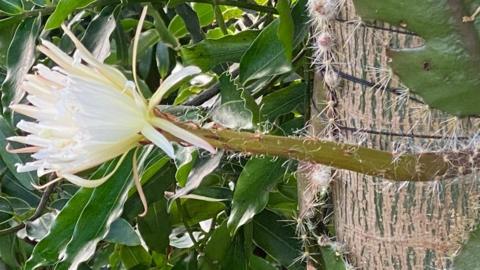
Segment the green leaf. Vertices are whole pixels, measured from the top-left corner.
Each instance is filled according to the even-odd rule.
[[[246,233],[240,233],[233,237],[230,234],[226,221],[225,221],[217,228],[216,228],[206,245],[204,250],[204,254],[199,257],[199,269],[204,270],[223,269],[240,270],[244,270],[248,269],[248,265],[251,257],[251,250],[246,246],[249,244],[246,238]]]
[[[114,221],[111,225],[107,235],[105,236],[104,240],[113,243],[129,246],[137,246],[141,244],[140,239],[135,231],[131,225],[126,220],[122,218],[118,218],[118,219]]]
[[[156,46],[155,53],[155,58],[158,71],[159,75],[163,80],[171,71],[171,65],[170,54],[168,46],[164,43],[162,42],[158,42]]]
[[[153,7],[151,7],[148,11],[149,14],[153,17],[154,21],[154,25],[160,36],[162,41],[166,44],[168,44],[173,48],[177,48],[179,45],[177,40],[174,35],[170,32],[157,10]]]
[[[197,268],[197,262],[196,255],[194,252],[190,252],[183,258],[178,262],[175,265],[172,269],[173,270],[196,270]]]
[[[240,64],[240,80],[243,85],[250,81],[261,78],[285,73],[291,71],[292,68],[289,60],[286,56],[285,49],[277,34],[279,30],[280,21],[277,19],[262,30],[262,31],[242,57]],[[293,49],[301,44],[308,34],[308,23],[309,19],[306,10],[306,6],[307,0],[299,0],[291,11],[294,26]]]
[[[279,30],[279,20],[277,19],[271,23],[271,24],[264,28],[242,57],[240,63],[240,81],[243,85],[252,80],[273,75],[282,74],[291,71],[292,67],[290,62],[286,56],[285,49],[282,43],[279,39],[277,33]]]
[[[26,18],[18,27],[8,49],[7,58],[7,75],[2,85],[2,91],[1,101],[4,115],[8,117],[10,116],[8,106],[13,102],[19,102],[24,92],[21,86],[25,76],[29,71],[35,60],[35,43],[40,27],[40,17]]]
[[[293,225],[286,223],[284,218],[268,211],[264,211],[253,219],[253,223],[254,243],[257,245],[269,255],[285,267],[288,267],[289,270],[294,269],[305,269],[305,266],[303,265],[297,260],[301,254],[301,243],[296,235]]]
[[[9,200],[4,197],[0,197],[0,228],[7,228],[8,226],[7,222],[12,218],[14,214],[14,210],[9,201]]]
[[[31,172],[25,173],[17,173],[16,169],[15,164],[19,163],[23,163],[23,161],[19,155],[6,152],[7,143],[6,138],[10,137],[15,135],[15,134],[6,120],[2,117],[0,117],[0,156],[10,172],[21,184],[23,186],[29,190],[33,190],[32,184],[38,184],[38,178],[35,174]]]
[[[175,162],[177,169],[175,176],[178,184],[182,187],[184,187],[186,183],[191,170],[196,161],[198,156],[198,150],[194,147],[178,147],[175,152]]]
[[[57,268],[62,269],[78,266],[78,264],[88,259],[93,253],[98,242],[107,235],[110,225],[120,215],[131,181],[131,168],[133,153],[132,150],[111,178],[104,184],[94,189],[90,189],[82,188],[72,197],[56,218],[55,222],[48,235],[39,242],[35,247],[31,256],[27,262],[26,269],[35,269],[41,266],[50,265],[58,263]],[[111,170],[115,161],[113,161],[103,166],[94,174],[93,179],[105,175]],[[64,260],[60,261],[60,255]]]
[[[480,250],[480,226],[477,226],[477,228],[470,232],[468,236],[469,237],[466,243],[462,245],[462,247],[456,257],[454,257],[453,268],[451,269],[458,270],[480,270],[480,265],[478,262],[478,257]]]
[[[292,10],[291,14],[293,21],[294,27],[293,44],[293,48],[296,48],[304,42],[309,33],[310,22],[310,18],[307,12],[307,4],[308,0],[298,0]]]
[[[252,270],[277,270],[277,268],[271,264],[271,263],[264,259],[257,256],[252,256],[250,259],[250,266]]]
[[[21,0],[0,0],[0,11],[10,15],[14,15],[19,14],[23,12],[23,5]]]
[[[6,172],[1,181],[1,189],[2,193],[10,196],[14,196],[21,199],[25,201],[30,205],[34,206],[38,204],[40,200],[40,193],[36,190],[29,186],[30,188],[25,187],[20,181],[16,179],[14,175],[10,172]]]
[[[253,129],[259,121],[259,108],[253,99],[247,91],[238,87],[236,83],[233,81],[228,73],[223,73],[219,79],[220,86],[221,104],[214,110],[212,117],[215,122],[219,123],[223,126],[228,128],[243,129]]]
[[[215,186],[207,186],[205,187],[199,187],[194,190],[190,193],[186,195],[182,195],[181,198],[188,198],[192,199],[199,200],[214,202],[231,201],[233,192],[227,188]]]
[[[6,235],[0,236],[0,261],[2,261],[14,269],[20,269],[18,259],[16,256],[17,239],[15,235],[13,234],[8,234],[10,235]]]
[[[119,217],[122,211],[124,202],[126,201],[129,187],[131,183],[131,153],[126,159],[122,165],[109,181],[93,191],[88,202],[81,213],[76,222],[74,231],[69,242],[62,253],[62,262],[57,265],[56,269],[69,269],[69,267],[74,267],[86,260],[94,253],[97,243],[106,236],[112,222]]]
[[[157,30],[155,29],[149,29],[149,30],[142,32],[139,38],[139,41],[137,51],[137,57],[140,58],[146,54],[148,49],[149,49],[154,46],[154,45],[160,41],[160,36]],[[131,53],[133,49],[133,43],[130,49]]]
[[[172,164],[168,163],[169,158],[161,155],[145,166],[146,168],[144,173],[142,176],[142,184],[148,204],[158,201],[159,194],[163,194],[168,189],[175,184],[175,168]],[[129,198],[125,204],[123,216],[128,220],[132,220],[143,211],[143,207],[139,197],[136,193],[136,189],[132,189],[129,194]]]
[[[459,116],[480,115],[480,96],[477,91],[480,87],[480,77],[478,72],[480,64],[480,24],[478,19],[474,22],[462,22],[462,16],[471,15],[479,5],[479,1],[463,1],[459,0],[451,1],[444,0],[438,1],[422,1],[406,0],[402,1],[390,0],[359,0],[354,2],[357,11],[363,20],[375,20],[384,21],[394,25],[403,26],[419,35],[424,41],[424,46],[412,49],[390,49],[388,53],[391,60],[392,69],[409,89],[422,97],[425,102],[432,107]]]
[[[178,14],[173,18],[168,27],[168,29],[175,37],[180,38],[190,33],[195,42],[197,42],[203,39],[203,33],[201,27],[208,25],[212,23],[214,19],[214,12],[211,4],[201,3],[193,3],[191,9],[189,5],[183,4],[179,5],[175,8]]]
[[[250,221],[254,216],[262,211],[268,203],[269,193],[274,186],[283,178],[285,171],[282,167],[283,160],[273,160],[269,157],[263,158],[254,158],[248,161],[238,178],[234,192],[232,203],[232,209],[228,221],[228,226],[231,232],[234,233],[243,225]]]
[[[346,265],[341,253],[337,253],[331,246],[321,246],[320,249],[322,261],[322,264],[325,269],[332,270],[347,270]]]
[[[250,253],[247,253],[246,243],[244,234],[238,233],[233,239],[228,250],[227,251],[221,264],[222,265],[221,269],[242,270],[247,270],[248,268]]]
[[[160,200],[150,205],[146,216],[138,219],[138,227],[141,234],[149,249],[153,250],[162,254],[166,254],[166,250],[169,245],[169,236],[171,231],[171,227],[170,220],[167,210],[167,204],[165,198],[160,198]]]
[[[135,267],[136,266],[142,266],[138,269],[147,269],[147,267],[151,265],[152,258],[148,252],[141,246],[130,247],[128,246],[122,246],[120,249],[120,255],[122,262],[127,269],[131,269]]]
[[[17,16],[14,16],[3,19],[0,20],[0,66],[4,66],[6,63],[6,57],[9,45],[10,45],[12,38],[19,23],[22,22],[21,17]]]
[[[57,5],[53,13],[49,17],[45,25],[45,30],[51,30],[59,27],[67,18],[70,14],[78,8],[81,8],[86,6],[95,1],[93,0],[60,0]]]
[[[246,30],[233,35],[227,35],[217,39],[206,39],[198,43],[188,46],[183,46],[181,49],[181,56],[186,65],[193,65],[197,66],[204,71],[207,71],[220,64],[234,62],[239,62],[242,56],[252,43],[258,34],[258,31],[252,30]]]
[[[200,158],[200,159],[195,166],[191,172],[189,169],[188,181],[184,187],[176,191],[175,195],[171,199],[172,202],[176,199],[184,196],[190,193],[199,187],[206,176],[213,172],[219,165],[223,155],[223,151],[219,151],[219,152],[212,156],[208,156],[207,158]]]
[[[90,52],[98,59],[102,62],[110,53],[110,41],[109,39],[114,30],[116,26],[114,14],[112,14],[113,8],[112,6],[107,6],[96,16],[95,16],[86,29],[81,41]]]
[[[287,58],[290,62],[292,58],[293,46],[294,24],[292,17],[290,7],[290,0],[279,0],[276,7],[279,13],[279,25],[277,34],[279,39],[282,43],[285,49],[285,54]]]
[[[180,199],[181,202],[187,214],[188,214],[186,222],[191,226],[197,224],[201,221],[209,219],[214,217],[225,208],[225,204],[218,202],[212,202],[200,200],[190,199]],[[169,211],[170,213],[171,222],[172,226],[177,226],[183,224],[182,219],[180,212],[177,208],[177,204],[171,204]]]
[[[85,206],[93,190],[89,189],[82,189],[75,194],[64,207],[57,217],[54,224],[50,230],[48,235],[39,242],[35,247],[31,256],[26,264],[26,269],[35,269],[42,266],[54,264],[59,261],[59,255],[64,246],[67,244],[75,228],[75,224],[78,217],[78,212]]]
[[[56,214],[51,212],[49,212],[32,221],[30,221],[26,222],[26,228],[25,226],[26,235],[31,239],[36,241],[40,241],[48,232],[54,222],[55,218],[56,218]]]
[[[217,228],[215,230],[209,240],[208,240],[204,250],[204,254],[199,261],[200,265],[199,269],[218,269],[220,265],[223,261],[231,245],[232,238],[227,227],[227,222],[225,221]]]
[[[272,210],[287,217],[290,217],[295,215],[297,211],[297,201],[292,200],[289,198],[278,192],[271,192],[269,195],[269,199],[267,207],[270,210]]]
[[[296,83],[267,95],[262,99],[261,113],[264,118],[273,121],[280,116],[291,112],[297,108],[303,108],[305,105],[305,98],[307,89],[305,83]]]

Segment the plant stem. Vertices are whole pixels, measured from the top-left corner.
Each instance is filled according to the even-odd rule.
[[[175,202],[178,210],[180,214],[181,219],[191,240],[193,244],[196,251],[200,253],[201,251],[201,249],[198,242],[197,241],[194,236],[193,231],[188,223],[187,218],[188,215],[180,200],[176,199]]]
[[[175,122],[181,127],[203,138],[216,148],[241,152],[253,155],[270,155],[323,164],[329,166],[353,171],[373,176],[381,177],[397,181],[427,181],[456,176],[460,174],[467,174],[472,172],[472,166],[465,166],[465,164],[477,164],[479,157],[470,152],[460,152],[438,153],[429,152],[417,154],[409,154],[395,155],[389,152],[360,146],[335,142],[326,140],[306,138],[277,136],[237,131],[223,128],[211,129],[206,129],[183,123]],[[165,134],[172,140],[179,141],[175,137]]]
[[[48,186],[44,193],[43,193],[39,203],[32,216],[31,216],[26,220],[29,221],[33,221],[41,216],[47,205],[48,200],[55,187],[55,184],[51,184],[53,185]],[[3,230],[0,230],[0,236],[12,233],[14,233],[22,229],[26,226],[26,222],[23,222],[13,227],[8,228]]]

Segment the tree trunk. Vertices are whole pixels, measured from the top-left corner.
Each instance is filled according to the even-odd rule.
[[[421,46],[422,40],[407,31],[379,23],[374,26],[361,24],[354,10],[352,0],[347,0],[336,17],[328,22],[329,27],[317,26],[317,46],[321,46],[321,31],[328,31],[335,42],[332,57],[317,58],[317,63],[323,70],[328,90],[335,99],[334,117],[321,107],[329,101],[317,102],[317,117],[332,126],[327,129],[324,124],[315,124],[323,131],[322,135],[331,137],[333,132],[337,140],[348,143],[355,143],[383,150],[393,151],[399,154],[407,152],[419,152],[429,150],[453,150],[467,143],[461,137],[471,137],[478,129],[478,123],[468,119],[460,120],[430,109],[406,90],[391,91],[395,88],[404,88],[388,67],[387,50],[389,46],[400,48]],[[338,170],[335,175],[332,187],[337,241],[344,244],[346,257],[353,266],[359,269],[447,269],[451,267],[451,259],[478,218],[478,198],[480,188],[474,175],[453,179],[440,179],[427,183],[404,182],[400,183],[343,170]],[[329,71],[332,67],[339,72],[341,79],[338,86],[328,81]],[[315,96],[326,96],[318,92]],[[318,91],[324,87],[314,87]],[[319,3],[327,1],[315,0]]]

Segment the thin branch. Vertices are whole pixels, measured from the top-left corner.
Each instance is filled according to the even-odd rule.
[[[37,207],[33,215],[26,220],[27,221],[32,221],[40,217],[45,209],[49,198],[54,189],[55,185],[55,184],[48,186],[43,194]],[[25,222],[22,223],[17,225],[3,230],[0,230],[0,236],[5,235],[16,232],[22,229],[26,226]]]
[[[197,252],[201,252],[201,248],[200,248],[199,244],[195,238],[193,234],[193,231],[189,225],[186,219],[187,218],[187,214],[186,211],[180,201],[179,199],[175,200],[176,205],[181,217],[181,219],[186,229],[188,234],[194,245],[195,249]]]

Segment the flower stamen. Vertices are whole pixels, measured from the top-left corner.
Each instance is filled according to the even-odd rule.
[[[33,153],[37,152],[40,148],[41,147],[34,146],[19,148],[15,149],[11,148],[11,144],[9,143],[7,143],[6,148],[5,148],[8,153],[16,154],[29,153]]]

